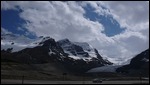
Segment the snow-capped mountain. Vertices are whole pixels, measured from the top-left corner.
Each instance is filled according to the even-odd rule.
[[[67,39],[56,42],[53,38],[49,37],[40,37],[36,39],[29,39],[23,36],[18,36],[11,34],[3,34],[1,38],[1,52],[3,57],[1,58],[4,60],[9,60],[22,63],[41,63],[56,62],[60,64],[64,65],[64,67],[72,71],[79,72],[84,72],[92,68],[99,66],[109,65],[112,64],[111,62],[103,60],[103,59],[98,52],[98,51],[88,44],[86,43],[72,42]]]
[[[11,52],[17,52],[22,50],[26,48],[32,48],[40,45],[42,44],[38,44],[43,42],[47,39],[49,39],[49,37],[39,37],[35,39],[31,39],[25,36],[21,35],[22,36],[15,34],[2,32],[1,37],[1,50],[6,50],[12,48]]]
[[[111,65],[112,63],[107,60],[104,60],[98,52],[97,50],[87,43],[85,42],[72,42],[68,40],[70,39],[64,39],[62,40],[57,41],[57,42],[62,48],[67,55],[68,55],[69,59],[74,60],[72,61],[76,61],[71,64],[75,67],[79,67],[84,69],[84,68],[87,70],[88,70],[90,69],[86,69],[87,68],[91,68],[99,66]],[[78,61],[78,65],[77,63]]]
[[[61,59],[59,58],[65,55],[65,54],[60,46],[58,46],[58,45],[55,41],[55,40],[49,37],[45,37],[43,38],[39,39],[35,39],[37,40],[29,43],[23,44],[27,46],[25,47],[20,48],[22,49],[18,49],[18,51],[14,51],[13,49],[15,49],[16,49],[18,45],[18,47],[21,46],[17,44],[17,45],[13,47],[15,48],[12,47],[14,46],[9,47],[8,47],[6,43],[5,45],[9,48],[5,49],[7,48],[3,48],[4,46],[1,48],[1,52],[3,52],[6,54],[10,53],[9,54],[14,57],[9,57],[8,55],[8,59],[12,59],[17,62],[24,63],[46,63],[52,60],[50,59],[54,57],[57,59]],[[11,52],[9,51],[8,53],[8,49],[10,49],[11,47],[12,49],[13,51]],[[30,43],[31,44],[35,45],[32,47],[30,47]],[[15,43],[15,40],[14,41]]]
[[[91,57],[95,57],[96,59],[96,55],[93,48],[91,46],[91,49],[87,43],[81,43],[77,42],[79,43],[75,42],[77,43],[72,42],[67,39],[65,39],[63,40],[58,41],[59,45],[64,49],[65,53],[69,54],[69,57],[71,57],[75,59],[82,59],[87,60],[93,58]]]
[[[97,50],[87,43],[85,42],[72,42],[67,39],[62,39],[64,40],[59,40],[58,42],[61,47],[63,48],[64,52],[68,54],[68,57],[70,57],[74,59],[83,59],[85,61],[93,61],[93,59],[99,61],[99,63],[107,65],[108,65],[111,63],[107,60],[103,60],[103,59],[100,55]]]

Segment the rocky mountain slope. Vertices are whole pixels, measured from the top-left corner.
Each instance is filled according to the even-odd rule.
[[[36,39],[27,39],[24,37],[16,36],[12,34],[3,34],[1,38],[1,61],[13,61],[21,63],[30,64],[38,64],[56,62],[62,65],[62,66],[70,71],[75,72],[85,72],[90,69],[98,66],[111,65],[112,63],[107,60],[104,60],[100,55],[96,49],[92,48],[89,44],[85,43],[76,42],[72,42],[67,39],[61,40],[56,42],[53,38],[47,37],[40,37]]]

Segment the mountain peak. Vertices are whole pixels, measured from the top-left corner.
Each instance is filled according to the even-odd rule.
[[[40,45],[44,46],[48,46],[48,48],[51,44],[55,46],[56,44],[55,40],[52,38],[48,36],[46,38],[45,36],[39,44]]]
[[[66,38],[58,41],[56,42],[63,43],[70,43],[69,39]]]
[[[93,48],[93,47],[86,42],[74,42],[72,43],[81,47],[85,50],[90,51],[95,48]]]
[[[58,42],[61,47],[63,48],[64,52],[68,54],[68,57],[75,59],[81,60],[82,59],[87,62],[94,60],[96,60],[100,62],[98,63],[105,64],[110,64],[110,62],[107,62],[104,60],[103,59],[96,49],[95,50],[92,46],[85,42],[72,42],[67,39],[62,39],[64,40],[59,40]]]

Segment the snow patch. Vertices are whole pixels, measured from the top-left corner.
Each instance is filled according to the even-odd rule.
[[[49,49],[49,54],[48,52],[49,55],[56,54],[54,51],[53,53],[51,49]]]
[[[76,60],[80,59],[82,58],[72,55],[70,55],[68,56]]]
[[[94,49],[93,48],[93,47],[87,43],[85,42],[73,42],[73,44],[77,45],[83,48],[83,50],[89,51]]]
[[[149,59],[145,58],[143,58],[142,61],[149,62]]]

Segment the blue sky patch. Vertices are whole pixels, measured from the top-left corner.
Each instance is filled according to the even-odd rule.
[[[113,18],[111,15],[99,15],[93,11],[96,10],[88,4],[84,7],[84,8],[86,12],[84,15],[84,16],[92,21],[97,21],[103,25],[105,29],[104,30],[102,33],[107,34],[105,35],[109,37],[122,33],[125,29],[126,28],[121,28],[119,23],[114,19]],[[107,8],[103,7],[101,8],[105,9]]]
[[[24,35],[30,38],[35,38],[37,37],[33,34],[29,33],[27,29],[22,26],[27,23],[26,22],[26,21],[22,19],[19,17],[19,12],[20,14],[21,10],[1,10],[1,27],[2,27],[13,33],[17,34]],[[18,26],[19,27],[22,29],[24,30],[18,30]],[[27,33],[28,33],[28,35],[24,34]]]

